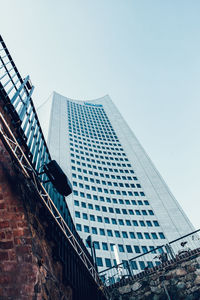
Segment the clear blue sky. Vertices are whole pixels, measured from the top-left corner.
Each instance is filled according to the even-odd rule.
[[[200,227],[199,213],[200,205],[200,140],[199,136],[200,128],[200,17],[200,1],[168,0],[73,0],[7,0],[1,2],[1,12],[0,23],[1,33],[22,75],[30,74],[33,83],[36,87],[33,99],[37,106],[44,102],[53,90],[66,96],[79,99],[93,99],[109,94],[140,141],[179,202],[195,226]]]

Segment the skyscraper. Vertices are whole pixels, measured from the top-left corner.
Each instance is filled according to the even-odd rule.
[[[141,253],[168,242],[190,232],[194,229],[187,217],[147,155],[137,139],[111,100],[108,96],[88,101],[82,101],[70,99],[54,92],[52,96],[52,105],[49,130],[48,143],[51,155],[61,166],[73,183],[73,195],[67,198],[67,202],[78,231],[84,242],[91,234],[96,249],[97,263],[100,270],[110,266],[116,263],[116,256],[113,250],[115,244],[121,261],[125,261],[131,258],[137,253]]]

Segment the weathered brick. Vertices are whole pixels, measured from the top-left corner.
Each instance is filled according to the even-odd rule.
[[[16,254],[18,255],[27,254],[25,253],[29,254],[31,252],[31,248],[30,245],[20,245],[16,247]]]
[[[24,235],[24,233],[23,229],[15,229],[17,230],[13,230],[13,233],[14,237],[19,237]]]
[[[0,284],[7,284],[11,282],[12,282],[12,277],[10,275],[6,274],[2,274],[0,277]]]
[[[7,262],[3,264],[2,270],[5,272],[15,272],[17,267],[17,263],[15,262]]]
[[[9,259],[8,252],[4,252],[0,251],[0,261],[5,261]]]
[[[7,221],[0,221],[0,229],[3,228],[8,228],[9,226],[9,222]]]
[[[6,236],[5,232],[0,232],[0,240],[2,240],[6,238]]]
[[[5,209],[6,207],[5,203],[0,203],[0,209]]]
[[[0,241],[0,249],[12,249],[14,247],[13,242],[14,241]]]

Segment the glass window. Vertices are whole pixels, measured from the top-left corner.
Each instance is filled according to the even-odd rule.
[[[76,224],[76,230],[78,231],[82,231],[82,229],[81,224]]]
[[[99,267],[103,266],[102,258],[100,257],[96,257],[97,266],[101,266]]]
[[[105,223],[109,224],[110,222],[109,218],[105,217],[104,219]]]
[[[92,227],[92,232],[93,234],[97,234],[97,228],[96,227]]]
[[[126,221],[126,225],[129,226],[131,226],[131,221],[129,220],[124,220]]]
[[[126,245],[126,249],[128,253],[133,253],[132,247],[130,245]]]
[[[142,246],[142,249],[143,253],[147,253],[148,251],[147,247],[146,246]]]
[[[143,239],[143,237],[142,233],[138,232],[137,231],[137,235],[138,239]]]
[[[138,268],[136,261],[130,261],[131,267],[133,270],[137,270]]]
[[[144,261],[139,261],[139,263],[141,270],[144,270],[145,269],[145,265]]]
[[[85,213],[81,214],[83,215],[83,219],[87,220],[88,218],[87,214]]]
[[[75,217],[80,218],[80,212],[76,211],[75,212]]]
[[[89,227],[85,225],[84,226],[84,232],[89,233],[90,231],[89,232]]]
[[[139,246],[134,246],[135,253],[140,253],[141,252]]]
[[[112,230],[107,230],[107,235],[109,236],[113,236]]]
[[[148,227],[152,227],[152,225],[151,221],[146,221]]]
[[[108,244],[104,242],[102,244],[102,249],[107,251],[108,249]]]
[[[146,239],[150,239],[150,237],[149,233],[144,233],[144,235]]]
[[[128,236],[127,232],[123,231],[122,230],[122,234],[123,238],[128,238]]]
[[[158,221],[154,220],[154,222],[153,220],[154,226],[159,226],[159,225]]]
[[[135,238],[135,233],[133,232],[129,232],[130,237],[131,239],[135,239],[136,237]]]
[[[121,219],[118,220],[119,224],[120,225],[124,225],[124,221]]]
[[[100,247],[99,242],[95,241],[93,242],[94,246],[95,249],[100,249]]]
[[[100,235],[101,235],[105,236],[105,230],[101,228],[98,230],[100,231]]]
[[[97,221],[102,223],[103,221],[102,222],[102,217],[101,216],[97,216]]]
[[[95,216],[94,215],[90,215],[90,219],[91,221],[95,221]]]
[[[148,210],[148,211],[150,215],[154,215],[153,211],[152,210]]]
[[[116,237],[120,237],[120,232],[119,231],[115,231],[115,235]]]
[[[161,232],[158,233],[161,239],[165,239],[165,237],[163,233]]]
[[[106,267],[111,267],[111,260],[109,258],[105,258]]]
[[[138,226],[138,222],[135,220],[131,221],[133,222],[133,226]]]
[[[118,246],[119,250],[119,252],[124,252],[124,248],[123,245],[119,244]]]
[[[112,219],[114,218],[110,219],[112,220],[112,224],[116,225],[117,223],[116,219]]]
[[[158,239],[157,234],[155,233],[151,233],[151,234],[153,238],[154,239]]]

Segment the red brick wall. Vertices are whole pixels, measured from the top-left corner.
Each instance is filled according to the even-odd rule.
[[[34,213],[29,206],[29,201],[32,194],[27,194],[23,187],[24,184],[23,179],[14,167],[11,158],[0,141],[0,299],[4,300],[13,299],[11,300],[50,299],[56,300],[65,299],[72,299],[72,291],[70,287],[64,287],[62,283],[62,267],[60,263],[53,261],[50,242],[45,239],[45,227],[37,215],[37,204],[36,202]]]

